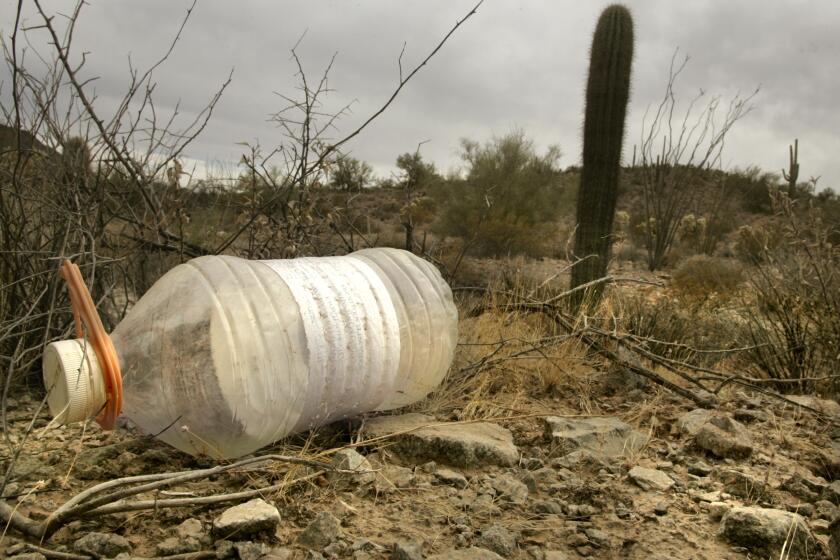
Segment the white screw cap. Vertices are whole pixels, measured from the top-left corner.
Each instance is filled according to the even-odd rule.
[[[82,421],[90,418],[101,411],[106,402],[106,398],[102,371],[94,349],[87,339],[75,339],[50,343],[45,350],[42,358],[44,383],[48,393],[47,403],[56,422],[66,424]]]

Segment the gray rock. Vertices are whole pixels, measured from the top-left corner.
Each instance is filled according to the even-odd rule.
[[[73,544],[73,549],[77,552],[90,555],[99,558],[113,558],[122,553],[131,553],[131,545],[124,537],[109,533],[91,532],[76,540]]]
[[[753,507],[733,507],[722,517],[720,535],[733,545],[742,546],[755,553],[777,555],[784,545],[789,551],[790,557],[812,558],[821,556],[821,547],[811,532],[802,516],[781,510]]]
[[[235,547],[233,542],[226,540],[222,539],[218,540],[214,543],[215,554],[217,559],[221,559],[232,558],[236,555]]]
[[[501,560],[502,557],[492,551],[476,547],[472,547],[461,549],[455,549],[430,556],[428,560]]]
[[[246,541],[234,542],[234,548],[238,556],[239,560],[260,560],[264,557],[267,547],[261,543]]]
[[[321,512],[316,517],[299,535],[297,540],[300,545],[310,548],[317,549],[323,549],[337,539],[341,534],[340,523],[338,519],[328,512]]]
[[[767,498],[769,494],[769,489],[766,485],[763,479],[759,479],[749,474],[732,469],[726,469],[718,472],[716,478],[722,482],[725,492],[747,500],[758,500]]]
[[[423,560],[422,548],[419,543],[412,541],[399,541],[394,544],[392,552],[390,556],[391,560]]]
[[[819,500],[814,503],[815,508],[815,512],[814,514],[817,518],[824,519],[831,521],[838,517],[838,513],[840,513],[836,505],[826,500]]]
[[[468,482],[465,476],[459,472],[451,469],[443,468],[438,468],[434,474],[437,480],[444,484],[447,484],[462,489],[467,487]]]
[[[735,420],[746,423],[759,422],[766,422],[769,418],[768,414],[762,410],[744,409],[738,409],[734,411],[733,416]]]
[[[516,547],[516,536],[502,525],[495,524],[486,528],[482,529],[481,534],[475,543],[480,547],[492,551],[503,557],[508,557],[512,555]]]
[[[213,521],[213,532],[216,536],[227,538],[234,536],[239,538],[265,531],[272,532],[277,528],[281,519],[279,512],[276,507],[266,502],[260,498],[256,498],[245,503],[229,508]]]
[[[618,457],[641,449],[647,441],[647,437],[639,432],[634,431],[631,426],[614,417],[600,418],[575,418],[545,417],[545,432],[547,439],[557,445],[561,454],[568,454],[579,450],[586,451],[598,458],[611,458]]]
[[[539,501],[534,504],[533,508],[534,512],[539,514],[558,515],[562,514],[563,510],[561,504],[556,501]]]
[[[629,472],[629,476],[638,486],[647,491],[654,490],[664,492],[670,489],[674,486],[674,480],[664,472],[654,469],[644,468],[646,467],[635,466]]]
[[[689,465],[687,469],[689,474],[701,477],[707,477],[712,472],[712,468],[708,465],[702,461],[698,461],[690,465]]]
[[[595,528],[588,528],[583,531],[590,543],[599,548],[607,549],[611,548],[612,544],[611,540],[605,532]]]
[[[793,503],[786,506],[787,511],[800,514],[804,517],[808,518],[813,517],[815,510],[813,504],[809,503]]]
[[[346,471],[353,471],[359,473],[352,475],[334,472],[328,472],[328,479],[332,482],[343,483],[365,484],[373,482],[376,475],[372,466],[368,459],[353,449],[342,449],[335,453],[332,458],[332,465],[334,468]]]
[[[654,514],[658,516],[662,516],[667,515],[669,506],[667,502],[658,502],[654,508]]]
[[[157,556],[166,556],[194,552],[200,551],[202,547],[200,542],[194,538],[182,538],[174,536],[165,539],[156,545],[155,549]]]
[[[708,506],[708,512],[711,517],[716,520],[720,519],[733,507],[729,504],[724,502],[711,502]]]
[[[823,490],[820,498],[831,502],[836,505],[840,505],[840,480],[835,480],[826,486]]]
[[[752,438],[746,428],[738,422],[723,414],[705,409],[695,409],[679,418],[678,425],[683,433],[693,437],[696,446],[722,458],[746,458],[753,452]]]
[[[184,521],[176,527],[175,531],[177,536],[181,538],[193,538],[200,540],[205,536],[203,524],[199,519],[191,518]]]
[[[414,413],[397,416],[384,416],[369,420],[364,428],[370,436],[381,436],[398,433],[391,449],[406,456],[422,460],[430,459],[460,467],[487,465],[513,466],[518,462],[519,454],[509,430],[495,424],[483,422],[464,424],[441,424],[430,416]]]
[[[813,502],[818,500],[821,494],[827,486],[825,482],[810,477],[804,476],[798,473],[795,473],[780,485],[780,489],[787,491],[796,497],[809,502]]]
[[[491,481],[491,486],[497,493],[498,497],[505,501],[513,503],[524,503],[529,495],[529,491],[526,485],[512,476],[504,474],[497,477]]]

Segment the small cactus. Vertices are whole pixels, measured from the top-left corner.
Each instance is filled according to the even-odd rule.
[[[610,256],[613,222],[615,213],[626,111],[628,101],[634,42],[632,16],[626,7],[616,4],[607,7],[600,16],[592,41],[586,96],[583,145],[583,165],[579,190],[574,254],[579,260],[572,268],[571,288],[605,277]],[[584,294],[578,293],[572,302],[579,306],[583,300]],[[596,298],[601,296],[602,284],[593,289]]]

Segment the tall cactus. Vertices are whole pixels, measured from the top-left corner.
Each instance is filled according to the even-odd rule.
[[[598,21],[591,46],[589,74],[587,83],[583,145],[583,165],[577,203],[577,224],[574,253],[579,260],[572,268],[571,287],[575,288],[605,276],[610,255],[613,221],[615,212],[626,111],[629,95],[631,70],[634,42],[632,16],[626,7],[617,4],[606,7]],[[587,291],[600,299],[603,283]],[[577,306],[583,301],[584,293],[579,291],[573,301]]]

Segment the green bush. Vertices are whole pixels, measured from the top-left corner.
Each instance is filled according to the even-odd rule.
[[[718,300],[727,300],[735,295],[745,280],[745,275],[742,265],[732,259],[702,255],[694,255],[681,263],[673,273],[671,286],[677,295],[683,299],[695,302],[704,301],[714,296]]]
[[[460,238],[469,245],[471,254],[486,256],[523,253],[537,256],[544,254],[551,239],[550,232],[558,213],[558,203],[562,194],[562,183],[557,165],[560,154],[559,148],[551,147],[543,154],[538,154],[532,142],[521,132],[515,132],[481,145],[473,141],[463,139],[461,156],[466,166],[465,176],[451,176],[437,185],[431,192],[439,205],[438,218],[434,228],[437,233]]]

